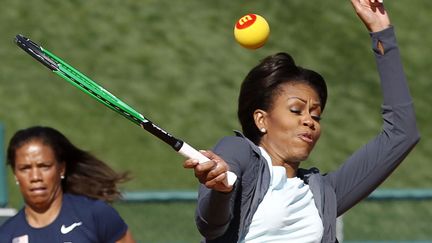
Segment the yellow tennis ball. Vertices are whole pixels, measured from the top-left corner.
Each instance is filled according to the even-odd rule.
[[[265,44],[268,39],[270,32],[270,28],[266,20],[262,16],[255,14],[247,14],[239,19],[235,25],[234,30],[234,36],[237,42],[242,46],[249,49],[256,49],[261,47]]]

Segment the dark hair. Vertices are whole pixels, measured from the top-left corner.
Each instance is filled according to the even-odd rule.
[[[117,173],[106,164],[88,152],[80,149],[73,145],[61,132],[49,127],[34,126],[16,132],[11,139],[7,151],[7,162],[14,170],[15,162],[16,150],[27,143],[33,141],[40,141],[53,149],[56,159],[60,163],[65,163],[66,167],[65,179],[61,181],[63,192],[67,192],[75,194],[84,195],[93,198],[111,202],[122,197],[117,187],[117,184],[128,180],[128,173]]]
[[[267,111],[271,108],[274,96],[279,90],[280,85],[289,82],[300,82],[305,83],[312,87],[317,93],[319,97],[321,105],[321,109],[324,110],[327,97],[327,90],[325,82],[322,76],[316,72],[296,65],[292,57],[286,53],[277,53],[277,54],[269,56],[264,59],[247,74],[242,84],[238,100],[238,116],[244,135],[256,144],[259,144],[262,135],[255,123],[253,116],[254,110],[261,109]]]

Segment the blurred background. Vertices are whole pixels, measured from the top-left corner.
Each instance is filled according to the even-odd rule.
[[[282,51],[292,54],[299,65],[318,71],[327,79],[329,97],[322,123],[323,131],[320,142],[303,167],[318,166],[322,172],[336,169],[350,154],[380,131],[381,124],[380,109],[381,99],[377,74],[368,33],[353,11],[349,1],[327,1],[277,0],[265,1],[215,0],[211,1],[129,0],[71,0],[67,1],[43,0],[24,1],[0,0],[0,122],[4,128],[4,146],[0,148],[3,152],[11,135],[18,129],[36,125],[52,126],[60,130],[76,144],[105,160],[117,170],[131,171],[133,179],[121,187],[124,192],[194,192],[198,185],[191,171],[182,168],[183,158],[166,145],[130,122],[103,106],[46,69],[14,44],[13,39],[16,34],[22,34],[30,38],[89,76],[163,128],[197,148],[210,149],[222,136],[233,135],[232,130],[240,129],[236,116],[237,97],[241,81],[249,70],[267,55]],[[432,35],[430,28],[430,14],[432,10],[432,0],[401,0],[386,2],[392,21],[395,26],[406,72],[417,112],[418,123],[422,139],[404,162],[378,190],[415,191],[427,192],[432,188],[432,156],[431,97]],[[432,202],[421,193],[416,199],[390,200],[365,200],[343,216],[344,241],[431,241]],[[194,199],[185,201],[118,202],[114,204],[129,225],[138,242],[198,242],[200,238],[194,223]],[[265,16],[272,30],[266,46],[254,51],[245,49],[236,43],[233,36],[233,27],[238,18],[248,13],[256,13]],[[4,206],[19,209],[23,204],[9,167],[5,169],[6,181],[1,182],[7,196]]]

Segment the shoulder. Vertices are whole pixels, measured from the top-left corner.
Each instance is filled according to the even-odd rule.
[[[228,147],[232,145],[237,145],[243,147],[248,147],[249,145],[246,139],[247,138],[245,138],[238,136],[226,136],[222,138],[221,138],[216,145],[215,148],[224,147]]]
[[[12,217],[8,219],[2,224],[0,226],[0,242],[3,242],[4,239],[12,236],[16,230],[17,229],[22,229],[26,227],[27,223],[23,214],[24,212],[22,208],[17,214]]]
[[[91,213],[95,213],[101,211],[103,211],[111,208],[111,206],[107,203],[101,200],[90,198],[86,196],[66,193],[64,195],[64,203],[73,206],[73,207],[78,209],[81,211],[86,211]]]
[[[25,223],[25,221],[23,221],[25,218],[23,214],[25,210],[21,209],[13,216],[7,219],[4,223],[0,225],[0,229],[5,229],[3,228],[15,225],[22,223]]]
[[[248,139],[241,134],[237,131],[236,136],[228,136],[221,138],[214,148],[213,151],[226,161],[229,165],[231,171],[238,175],[239,175],[248,168],[252,168],[251,164],[258,164],[253,161],[259,160],[261,155],[259,148]]]
[[[99,199],[95,199],[80,195],[69,194],[65,194],[65,202],[82,212],[84,212],[89,215],[93,215],[94,218],[98,218],[115,217],[119,217],[117,211],[108,203]]]
[[[218,151],[226,153],[234,152],[238,153],[250,151],[254,151],[258,153],[259,153],[259,151],[258,147],[240,133],[236,131],[236,136],[228,136],[221,138],[214,148],[215,151]]]
[[[73,194],[67,193],[66,192],[63,196],[63,203],[68,204],[72,204],[76,206],[86,206],[88,207],[94,205],[98,200],[90,198],[86,196]]]

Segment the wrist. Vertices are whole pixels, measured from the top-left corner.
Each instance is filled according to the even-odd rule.
[[[369,26],[369,31],[373,33],[382,31],[392,26],[390,24],[386,24],[384,25],[379,25]]]

